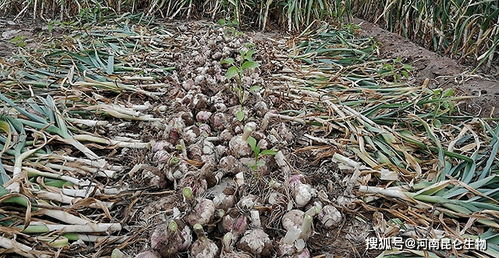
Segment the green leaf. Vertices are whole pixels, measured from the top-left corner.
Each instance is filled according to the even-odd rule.
[[[246,61],[242,64],[241,69],[243,70],[254,69],[260,66],[259,65],[257,62],[253,61]]]
[[[410,65],[409,64],[405,64],[404,66],[403,64],[403,69],[404,69],[408,71],[412,71],[414,68]]]
[[[223,60],[219,63],[222,64],[229,64],[231,65],[235,63],[233,62],[235,62],[233,58],[227,58]]]
[[[247,52],[241,53],[241,54],[245,60],[252,61],[253,61],[252,55],[253,56],[256,52],[253,50],[248,50]]]
[[[275,150],[264,150],[259,154],[264,155],[274,155],[278,152]]]
[[[239,73],[239,68],[235,67],[237,66],[232,66],[227,70],[226,77],[226,78],[230,79],[238,75]]]
[[[220,25],[223,26],[227,24],[226,20],[224,19],[220,19],[216,22]]]
[[[243,121],[245,117],[245,115],[243,111],[244,110],[240,110],[236,112],[236,119],[239,121]]]
[[[26,45],[26,37],[21,35],[19,35],[9,40],[9,42],[17,46],[18,47],[25,47]]]
[[[0,93],[0,100],[4,101],[12,107],[14,108],[20,113],[31,119],[41,123],[46,123],[46,120],[41,117],[31,113],[19,107],[11,100]]]
[[[0,130],[6,133],[7,135],[7,137],[5,139],[4,148],[0,150],[0,155],[1,157],[3,153],[9,149],[11,143],[12,135],[12,131],[10,125],[7,121],[3,120],[0,120]]]
[[[255,138],[251,136],[249,136],[247,140],[246,140],[252,150],[255,151],[257,146],[257,143]]]
[[[1,163],[1,160],[0,162],[0,187],[2,187],[3,186],[5,182],[9,181],[11,179],[7,174]],[[2,196],[1,193],[0,196]]]
[[[260,156],[260,148],[257,144],[253,150],[255,156],[255,160],[258,160]]]
[[[442,93],[442,97],[449,97],[454,96],[455,91],[453,90],[455,89],[449,88],[451,89],[447,89]]]
[[[114,72],[114,56],[112,55],[111,54],[108,58],[107,68],[106,70],[107,74],[113,74]]]

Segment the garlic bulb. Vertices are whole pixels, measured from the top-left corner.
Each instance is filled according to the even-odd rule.
[[[269,254],[272,248],[272,242],[267,234],[261,229],[257,228],[258,229],[254,229],[246,231],[244,235],[241,239],[237,245],[238,248],[244,251],[251,253],[255,255],[259,255],[264,256]]]
[[[146,251],[142,252],[136,255],[135,258],[161,258],[161,255],[158,253],[154,251]]]
[[[303,224],[303,218],[305,213],[301,210],[295,209],[293,209],[284,214],[281,221],[283,228],[287,230],[288,231],[294,229],[300,229],[302,224]]]
[[[152,249],[158,252],[161,256],[166,257],[173,255],[180,251],[184,251],[188,249],[192,241],[192,237],[190,229],[185,225],[179,221],[172,220],[167,224],[162,224],[156,227],[151,236],[150,240]]]
[[[213,258],[217,257],[219,253],[219,249],[217,245],[211,240],[207,238],[204,231],[202,226],[199,224],[194,224],[193,228],[198,238],[194,243],[191,248],[191,256],[197,258]]]
[[[252,152],[252,151],[249,145],[246,141],[251,134],[255,129],[256,127],[256,123],[252,122],[250,122],[245,125],[243,134],[240,136],[235,136],[230,140],[229,144],[229,148],[233,156],[237,158],[242,157],[249,156]]]
[[[322,209],[320,213],[318,214],[318,218],[321,223],[324,227],[329,228],[335,226],[337,226],[341,223],[342,219],[342,215],[334,206],[330,205],[325,205]]]
[[[209,223],[213,218],[215,211],[215,206],[211,200],[207,199],[200,199],[197,204],[193,210],[185,219],[190,225],[200,224],[201,225],[205,225]]]
[[[313,187],[308,184],[305,184],[301,182],[301,181],[303,177],[302,175],[293,175],[288,178],[288,183],[291,189],[294,196],[294,199],[298,207],[303,207],[307,205],[310,201],[312,198],[316,196],[316,191]]]

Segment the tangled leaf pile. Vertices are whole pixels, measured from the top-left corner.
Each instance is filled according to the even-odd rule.
[[[460,115],[458,101],[467,97],[454,97],[453,90],[427,89],[428,80],[421,85],[413,85],[404,79],[413,68],[396,60],[381,60],[375,57],[373,42],[368,39],[360,39],[343,31],[319,30],[292,49],[294,55],[287,71],[290,75],[276,75],[272,89],[275,95],[285,91],[289,103],[296,103],[289,119],[313,125],[313,134],[307,137],[314,142],[331,145],[339,150],[331,157],[345,168],[353,170],[352,179],[358,182],[358,195],[366,194],[398,199],[395,203],[370,206],[379,198],[366,197],[362,206],[374,210],[384,226],[375,230],[379,237],[388,237],[398,233],[404,236],[418,236],[418,228],[436,238],[446,237],[461,238],[467,237],[487,239],[488,247],[486,253],[494,257],[498,255],[497,228],[497,213],[499,209],[497,192],[498,148],[499,125],[492,121]],[[382,211],[400,219],[384,222]],[[460,232],[455,230],[460,227],[467,229]]]
[[[498,253],[497,240],[497,161],[499,127],[494,122],[460,115],[458,102],[466,97],[455,97],[451,90],[429,90],[426,85],[412,85],[409,81],[412,67],[397,60],[377,59],[375,41],[356,37],[353,27],[337,30],[327,26],[305,31],[296,38],[275,38],[266,34],[247,34],[206,22],[164,24],[141,20],[134,16],[120,16],[110,25],[94,26],[40,42],[41,47],[33,50],[20,49],[18,54],[2,62],[0,97],[2,105],[0,220],[2,230],[0,245],[5,251],[29,257],[68,254],[155,257],[187,254],[196,257],[247,257],[272,255],[300,257],[329,253],[361,255],[370,219],[376,236],[418,237],[422,229],[436,238],[480,237],[488,241],[487,254],[494,256]],[[364,231],[345,233],[353,221],[364,222]]]

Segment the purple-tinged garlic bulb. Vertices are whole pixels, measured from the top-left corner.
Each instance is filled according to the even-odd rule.
[[[301,228],[301,226],[303,223],[303,218],[305,214],[306,213],[301,210],[295,209],[293,209],[284,214],[281,221],[283,228],[287,230],[288,231],[293,229],[297,230]]]
[[[152,186],[158,189],[161,189],[165,187],[167,183],[167,179],[166,181],[164,174],[158,173],[157,168],[153,167],[147,167],[143,172],[143,176],[142,176],[149,186]]]
[[[258,146],[261,150],[265,150],[268,149],[269,144],[268,144],[267,140],[263,139],[261,139],[260,141],[259,139],[257,146],[258,144]]]
[[[195,83],[193,79],[189,79],[187,80],[182,83],[182,87],[186,90],[188,91],[192,89],[195,85]]]
[[[206,136],[210,135],[212,131],[210,125],[208,124],[203,124],[199,125],[200,134]]]
[[[219,162],[218,167],[219,169],[227,174],[233,175],[234,174],[238,173],[243,169],[242,165],[238,159],[237,159],[233,156],[226,156],[222,158],[221,158]]]
[[[228,252],[232,251],[233,248],[232,248],[236,240],[236,236],[233,235],[232,232],[227,232],[224,236],[222,240],[223,251]]]
[[[212,59],[216,60],[220,60],[222,57],[222,53],[220,52],[216,52],[212,55]]]
[[[155,152],[163,150],[173,149],[173,145],[170,143],[166,141],[156,141],[158,142],[154,142],[154,144],[152,146],[152,151]]]
[[[237,245],[238,248],[249,253],[260,256],[264,256],[269,255],[272,248],[272,242],[267,234],[260,228],[250,230],[246,231],[243,237],[242,237]]]
[[[193,143],[197,141],[200,134],[200,130],[198,127],[194,126],[190,126],[186,128],[185,128],[183,132],[182,137],[186,142],[190,144]]]
[[[203,143],[202,151],[204,155],[210,155],[214,154],[215,150],[215,147],[213,143],[205,140]]]
[[[225,114],[220,112],[218,112],[211,116],[210,123],[213,129],[219,131],[224,130],[228,123],[228,121]]]
[[[222,145],[219,145],[215,146],[215,154],[219,157],[221,157],[225,155],[227,151],[227,147],[226,147]]]
[[[228,108],[227,107],[224,103],[215,103],[213,107],[214,107],[217,112],[221,112],[222,113],[226,112]]]
[[[237,204],[238,207],[242,209],[252,209],[255,207],[253,206],[258,206],[262,204],[258,201],[258,197],[255,195],[249,194],[249,195],[242,197]]]
[[[315,189],[314,189],[308,184],[298,184],[294,189],[295,201],[298,206],[299,207],[303,207],[310,201],[313,196],[315,196]]]
[[[191,230],[187,225],[184,225],[182,230],[180,231],[180,235],[183,240],[180,244],[179,249],[179,251],[184,251],[188,250],[191,245],[193,241],[193,238]]]
[[[313,232],[313,217],[317,215],[320,211],[320,206],[314,206],[305,212],[298,210],[292,210],[287,213],[283,216],[282,223],[283,226],[286,230],[286,234],[280,241],[282,248],[281,252],[291,252],[292,249],[297,240],[302,239],[306,241],[311,235]]]
[[[164,147],[173,146],[177,144],[179,139],[180,139],[180,134],[178,130],[169,125],[168,125],[164,131],[163,132],[163,137],[170,145],[163,143],[162,144],[157,146],[157,148]]]
[[[256,127],[256,123],[252,122],[250,122],[245,125],[243,134],[240,136],[235,136],[230,140],[229,144],[229,148],[233,156],[237,158],[243,157],[251,155],[252,151],[247,141],[248,138],[255,129]]]
[[[320,213],[318,214],[318,218],[322,225],[327,228],[330,228],[334,226],[338,226],[341,223],[342,219],[342,215],[334,206],[330,205],[325,205],[322,209]]]
[[[316,194],[316,191],[311,185],[302,183],[301,181],[303,177],[304,176],[297,174],[299,175],[293,175],[288,179],[288,183],[291,189],[294,196],[294,199],[298,207],[303,207],[307,205],[310,201]]]
[[[216,208],[219,209],[228,210],[228,209],[233,207],[235,203],[236,199],[234,195],[232,194],[225,194],[225,191],[214,197],[213,201],[215,205]]]
[[[203,82],[207,79],[203,76],[205,75],[201,75],[201,74],[197,76],[194,79],[194,83],[196,83],[196,85],[203,85]]]
[[[205,123],[209,121],[212,115],[212,112],[206,111],[199,111],[196,115],[196,119],[198,122]]]
[[[233,232],[229,232],[224,235],[224,236],[222,240],[222,244],[223,248],[221,255],[221,257],[226,258],[251,258],[252,256],[246,253],[233,251],[233,245],[235,244],[237,240],[237,236],[231,233]]]
[[[172,128],[176,130],[179,135],[179,132],[183,131],[186,126],[185,120],[180,117],[176,117],[169,121],[171,122],[169,123]]]
[[[192,108],[196,109],[197,110],[202,110],[207,109],[209,103],[206,95],[199,93],[195,95],[192,101]]]
[[[201,225],[205,225],[209,223],[210,223],[213,218],[215,211],[215,207],[214,202],[208,199],[200,199],[197,204],[193,210],[185,219],[190,225],[200,224]]]
[[[167,151],[163,150],[159,150],[154,153],[153,160],[156,164],[160,164],[167,163],[171,158],[171,154]]]
[[[196,87],[193,80],[192,82],[192,86],[190,86],[190,90],[183,96],[179,96],[182,98],[177,98],[177,101],[183,105],[188,106],[192,105],[193,97],[194,99],[195,89]]]
[[[220,103],[224,103],[224,96],[223,92],[218,92],[217,94],[213,95],[210,99],[211,103],[215,104],[213,105]]]
[[[218,209],[222,209],[226,211],[227,211],[234,206],[236,202],[235,191],[235,186],[231,179],[227,178],[225,178],[220,180],[219,184],[209,190],[214,194],[213,202],[217,210]]]
[[[196,142],[198,143],[191,144],[187,147],[187,151],[188,157],[189,158],[193,160],[197,160],[197,161],[201,160],[201,156],[203,155],[203,146],[201,142]]]
[[[308,248],[305,248],[300,252],[297,250],[298,253],[293,256],[295,258],[309,258],[311,257],[310,250],[309,252]]]
[[[146,251],[142,252],[136,255],[135,258],[161,258],[161,256],[158,252],[152,251]]]
[[[200,175],[203,176],[207,183],[209,188],[214,186],[218,184],[221,179],[223,175],[219,175],[215,173],[216,167],[216,163],[214,157],[214,155],[205,155],[201,157],[205,163],[204,164],[201,168],[200,171]]]
[[[306,244],[304,240],[303,239],[299,239],[290,244],[286,244],[281,242],[279,242],[278,252],[281,257],[306,258],[310,258],[310,253],[308,249],[306,248]]]
[[[204,193],[207,189],[207,183],[205,179],[199,175],[198,174],[194,174],[189,172],[190,173],[186,173],[184,177],[180,180],[179,185],[180,188],[186,187],[190,187],[192,189],[194,196],[199,196]]]
[[[205,233],[201,224],[195,224],[193,227],[194,231],[197,235],[197,239],[194,243],[191,248],[191,256],[195,258],[214,258],[218,256],[219,250],[218,246],[212,241],[206,237]]]
[[[224,233],[225,232],[232,232],[235,236],[239,236],[243,234],[246,230],[248,228],[248,224],[247,217],[241,214],[240,214],[234,210],[231,210],[222,220],[221,227]]]
[[[223,141],[229,141],[233,138],[233,134],[231,133],[229,129],[226,129],[224,130],[220,133],[219,138]]]
[[[258,101],[254,106],[254,110],[255,110],[257,115],[261,117],[265,116],[265,115],[268,111],[269,110],[267,104],[263,101]]]
[[[150,240],[152,249],[160,253],[164,257],[168,257],[177,253],[177,252],[187,250],[190,245],[192,241],[192,237],[190,234],[190,229],[179,221],[172,220],[167,224],[162,224],[156,227],[151,236]],[[184,228],[188,228],[185,231]],[[181,223],[179,226],[179,222]]]
[[[179,113],[179,117],[183,120],[186,126],[188,125],[190,126],[194,124],[194,118],[192,112],[188,111],[189,112],[181,112]]]

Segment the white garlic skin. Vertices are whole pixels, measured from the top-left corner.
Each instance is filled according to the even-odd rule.
[[[325,205],[322,209],[320,213],[318,214],[318,218],[321,223],[324,227],[329,228],[334,226],[338,226],[341,223],[342,219],[342,215],[334,206],[330,205]]]

